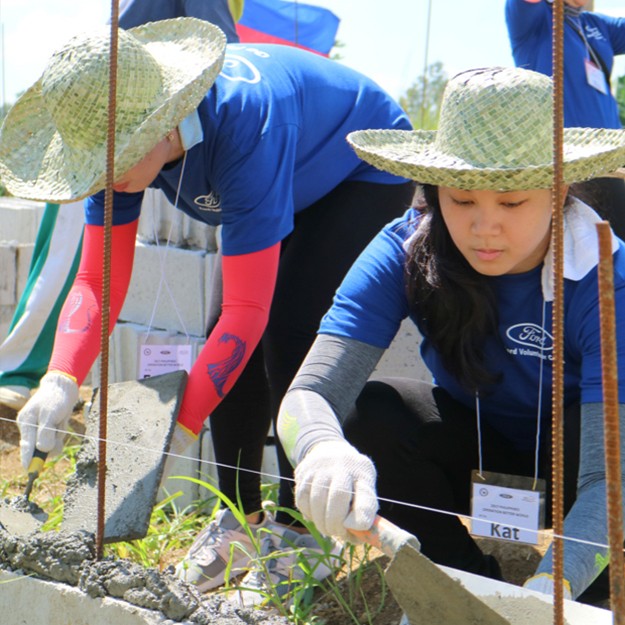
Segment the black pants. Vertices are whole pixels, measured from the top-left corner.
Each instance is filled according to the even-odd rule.
[[[458,403],[439,387],[413,380],[388,378],[368,382],[356,403],[356,408],[344,424],[345,436],[361,451],[373,459],[378,473],[377,489],[380,497],[433,509],[463,514],[470,513],[471,471],[478,468],[478,438],[475,412]],[[435,562],[478,574],[487,574],[483,554],[457,516],[381,501],[381,514],[419,538],[423,553]],[[522,453],[514,449],[507,440],[481,420],[483,470],[526,476],[534,476],[534,452]],[[569,510],[575,499],[579,449],[579,406],[572,406],[565,411],[565,449],[569,450],[565,461],[565,509]],[[551,485],[551,432],[547,427],[543,434],[540,455],[540,475]],[[547,518],[550,519],[551,488],[547,492]]]
[[[210,424],[218,471],[220,490],[236,502],[237,488],[245,511],[251,512],[260,509],[260,471],[263,451],[270,424],[276,418],[280,402],[315,338],[321,318],[331,305],[332,298],[344,275],[360,253],[384,225],[404,212],[411,204],[414,192],[414,184],[387,185],[359,182],[348,182],[340,185],[319,201],[296,216],[294,230],[282,244],[277,283],[268,325],[260,344],[234,387],[211,416]],[[292,480],[280,479],[279,505],[292,508],[294,504]],[[280,478],[292,478],[292,469],[280,445],[276,439]],[[291,518],[284,513],[279,521],[290,522]],[[220,465],[241,468],[235,470]]]
[[[625,240],[625,180],[617,178],[598,178],[584,182],[572,185],[572,193],[593,208],[604,219],[610,222],[612,229],[620,239]]]

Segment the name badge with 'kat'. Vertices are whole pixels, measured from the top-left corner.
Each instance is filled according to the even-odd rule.
[[[471,531],[473,535],[520,543],[539,544],[542,540],[540,530],[544,529],[545,509],[545,481],[521,476],[514,476],[490,472],[472,471],[472,498]]]

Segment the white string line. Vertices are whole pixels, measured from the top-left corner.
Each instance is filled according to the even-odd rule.
[[[277,475],[267,472],[254,470],[185,455],[143,446],[138,444],[118,441],[106,438],[107,446],[114,446],[131,450],[139,450],[161,456],[162,455],[181,460],[187,460],[196,462],[200,465],[205,465],[224,468],[258,475],[264,477],[295,482],[293,478]],[[484,521],[484,519],[471,516],[471,515],[439,509],[399,500],[382,497],[377,494],[377,499],[386,503],[394,504],[424,511],[476,521]],[[49,427],[43,428],[58,433],[74,436],[91,442],[97,447],[101,437],[87,435],[72,431]],[[604,549],[609,549],[609,544],[600,543],[553,533],[552,537]],[[538,536],[543,530],[534,530],[508,523],[504,523],[506,527],[522,530],[530,534]],[[15,423],[16,420],[0,417],[0,421]],[[171,479],[184,476],[170,476]]]

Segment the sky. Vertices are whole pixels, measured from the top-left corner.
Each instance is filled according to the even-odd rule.
[[[306,0],[311,4],[325,7],[333,11],[341,20],[337,36],[344,46],[340,50],[341,62],[370,76],[396,98],[401,97],[423,72],[425,66],[436,61],[441,61],[448,76],[473,67],[513,64],[504,19],[504,0],[338,0]],[[76,32],[104,24],[111,11],[111,0],[0,0],[0,100],[9,103],[39,78],[52,52]],[[595,0],[595,11],[615,15],[625,15],[624,0]],[[625,58],[621,57],[615,65],[614,76],[625,74]]]

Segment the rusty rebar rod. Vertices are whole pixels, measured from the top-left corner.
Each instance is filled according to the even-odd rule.
[[[614,625],[625,625],[625,579],[623,545],[624,540],[623,523],[619,409],[617,356],[616,347],[614,281],[612,245],[612,232],[608,221],[597,223],[599,250],[598,280],[599,300],[601,353],[604,418],[604,440],[606,475],[606,486],[608,521],[608,541],[610,553],[610,596]]]
[[[554,625],[564,625],[563,542],[564,477],[563,460],[563,412],[564,376],[563,372],[564,354],[563,326],[564,318],[563,257],[563,205],[564,201],[563,182],[563,48],[564,6],[563,0],[555,0],[553,7],[553,151],[552,222],[551,245],[553,253],[554,301],[552,315],[552,327],[554,343],[552,381],[552,508],[553,543],[552,548],[554,587]]]
[[[98,477],[97,500],[96,555],[99,560],[103,555],[105,520],[105,512],[107,436],[108,397],[109,326],[111,258],[111,237],[113,202],[116,103],[117,85],[117,61],[119,9],[118,0],[111,0],[109,78],[108,113],[104,224],[103,274],[101,314],[101,359],[99,405]]]

